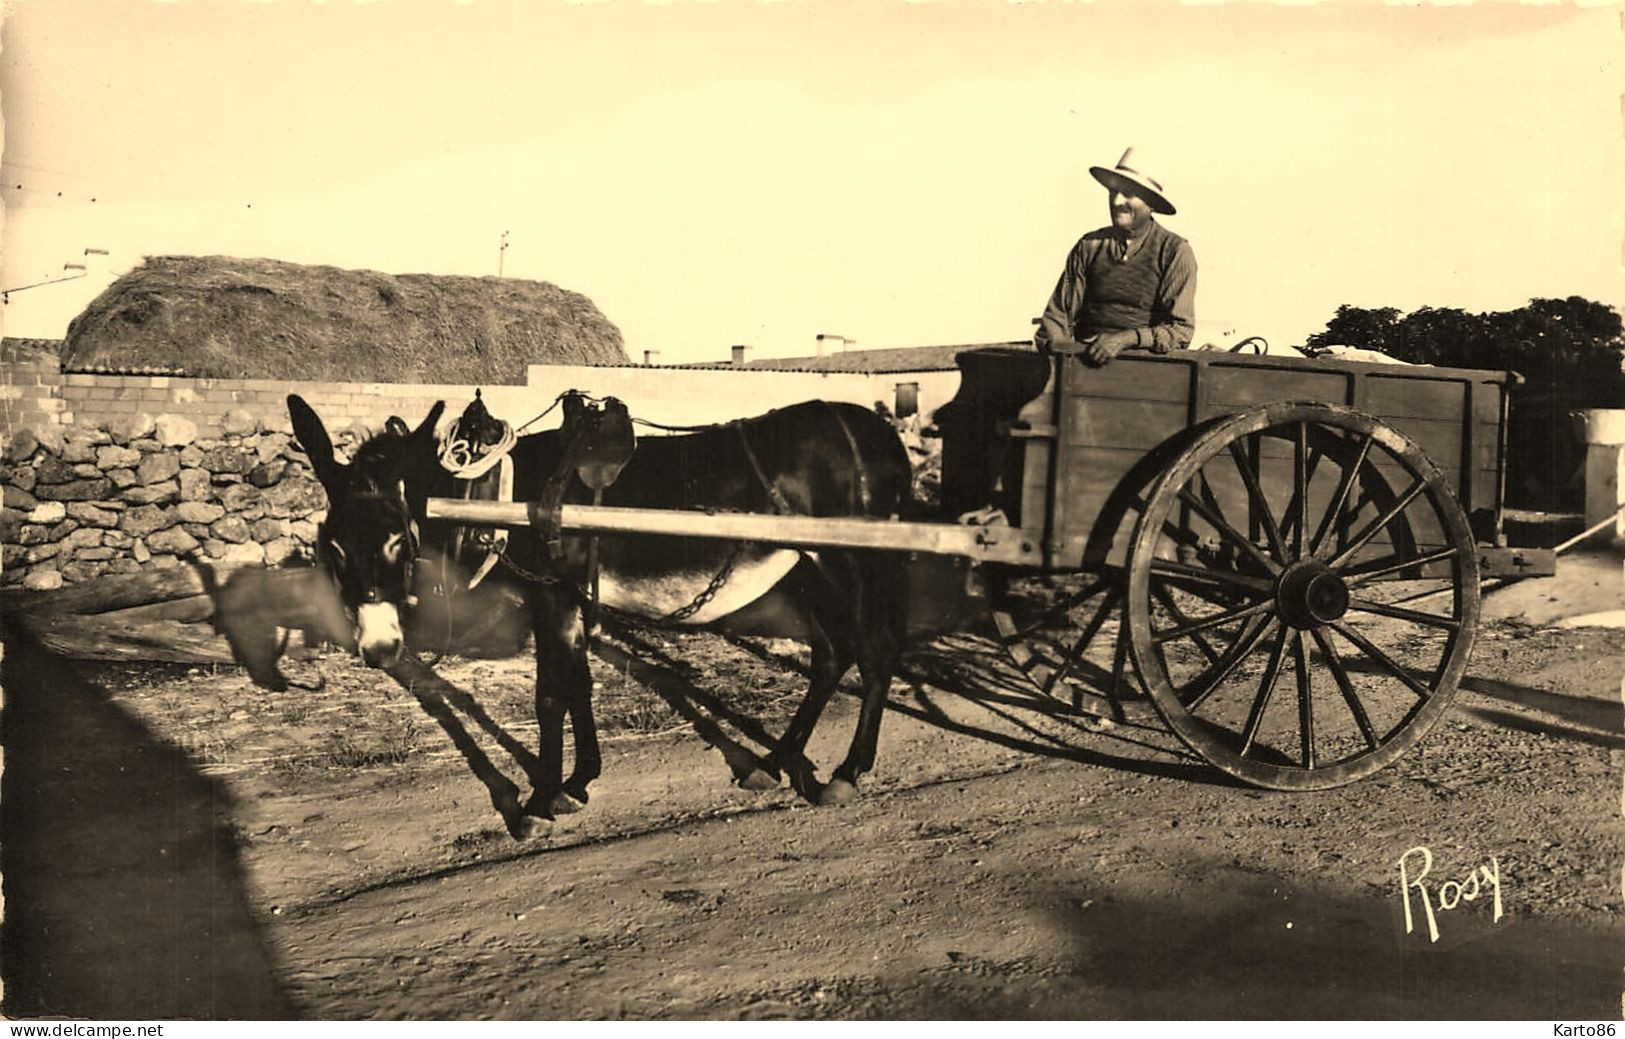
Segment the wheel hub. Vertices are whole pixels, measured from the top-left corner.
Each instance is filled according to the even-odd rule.
[[[1339,575],[1324,564],[1314,561],[1304,561],[1291,566],[1281,574],[1276,589],[1278,612],[1287,624],[1298,629],[1311,629],[1340,619],[1347,611],[1349,603],[1348,587]]]

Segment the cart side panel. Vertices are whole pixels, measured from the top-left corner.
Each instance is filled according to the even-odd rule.
[[[1056,410],[1056,455],[1048,478],[1033,465],[1027,471],[1024,514],[1030,517],[1039,509],[1047,512],[1046,540],[1057,565],[1077,565],[1084,557],[1093,565],[1121,563],[1132,531],[1137,495],[1160,470],[1158,459],[1169,452],[1167,446],[1192,425],[1196,368],[1180,364],[1112,364],[1099,369],[1071,362],[1062,365],[1061,394]]]
[[[1416,442],[1449,479],[1481,540],[1494,540],[1499,533],[1504,402],[1507,387],[1501,377],[1492,373],[1461,373],[1431,378],[1399,370],[1395,374],[1373,373],[1364,379],[1364,399],[1358,407],[1377,416]]]
[[[1035,353],[1003,350],[961,354],[962,385],[959,397],[943,410],[975,421],[939,422],[944,434],[944,505],[959,512],[990,503],[1005,510],[1011,522],[1041,536],[1057,565],[1120,565],[1124,560],[1138,499],[1194,429],[1210,420],[1275,401],[1296,400],[1346,405],[1375,415],[1417,443],[1454,489],[1481,540],[1494,540],[1499,531],[1504,376],[1495,372],[1190,352],[1159,356],[1130,354],[1101,369],[1065,362],[1058,396],[1049,382],[1049,362]],[[1265,496],[1278,511],[1292,499],[1291,446],[1285,440],[1268,440],[1259,447],[1270,460],[1261,470]],[[1257,530],[1242,483],[1221,468],[1215,474],[1214,494]],[[1308,509],[1318,518],[1336,486],[1336,466],[1329,466],[1311,484]],[[1441,532],[1417,528],[1399,536],[1432,545]],[[1379,467],[1397,494],[1407,486],[1402,473]],[[1390,552],[1387,536],[1373,540],[1368,553]]]

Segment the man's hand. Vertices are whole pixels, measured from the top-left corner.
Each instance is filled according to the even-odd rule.
[[[1114,330],[1099,334],[1081,342],[1082,349],[1078,356],[1086,363],[1095,367],[1104,366],[1123,350],[1135,346],[1137,341],[1136,333],[1132,330]]]

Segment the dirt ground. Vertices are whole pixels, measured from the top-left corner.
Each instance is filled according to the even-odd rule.
[[[1461,695],[1431,736],[1388,770],[1341,790],[1283,795],[1238,786],[1190,757],[1146,710],[1104,733],[1023,688],[944,689],[917,679],[991,648],[963,637],[924,650],[894,687],[876,769],[855,805],[815,809],[787,788],[759,795],[734,786],[732,768],[779,730],[801,694],[806,651],[793,644],[658,633],[605,641],[594,667],[610,739],[590,806],[530,843],[512,840],[495,805],[526,794],[523,765],[535,741],[529,661],[447,660],[412,690],[336,656],[287,666],[290,677],[324,688],[265,692],[236,669],[65,664],[16,641],[6,646],[6,1008],[12,1016],[409,1018],[1459,1018],[1618,1019],[1621,1011],[1621,692],[1625,629],[1559,625],[1609,607],[1620,559],[1605,554],[1590,574],[1491,596]],[[838,696],[809,751],[826,770],[843,756],[857,702]],[[1400,860],[1414,880],[1427,848],[1436,942],[1418,895],[1407,934]]]

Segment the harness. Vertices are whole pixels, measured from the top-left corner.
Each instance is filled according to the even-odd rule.
[[[513,496],[513,466],[510,453],[518,439],[509,423],[491,418],[484,408],[480,390],[476,389],[474,402],[446,433],[439,456],[440,466],[454,476],[457,496],[466,500],[512,501]],[[472,540],[487,552],[467,582],[466,591],[473,591],[492,570],[506,548],[509,537],[509,529],[459,526],[453,532],[447,564],[460,558],[466,540]],[[477,414],[497,427],[497,437],[488,442],[463,429],[464,421],[478,404]],[[443,574],[441,594],[449,594],[448,584],[451,574]]]
[[[634,424],[675,432],[700,432],[718,429],[717,425],[687,426],[665,425],[631,417],[623,402],[613,397],[595,398],[574,389],[561,394],[553,406],[563,405],[563,449],[537,500],[526,503],[530,523],[542,541],[547,558],[556,562],[564,556],[561,504],[576,479],[592,492],[592,504],[601,505],[604,490],[613,484],[635,450]],[[466,499],[513,501],[512,449],[518,439],[507,423],[501,423],[499,436],[479,442],[463,433],[461,418],[447,434],[440,456],[441,465],[456,477],[457,495]],[[533,572],[512,558],[507,528],[459,527],[453,535],[451,559],[456,559],[468,541],[486,550],[466,588],[472,591],[499,561],[523,581],[545,584],[571,584],[583,603],[587,630],[592,631],[595,614],[602,608],[599,592],[599,538],[595,535],[587,540],[586,588],[554,574]],[[734,430],[745,462],[777,515],[793,515],[799,512],[764,468],[752,440],[749,419],[725,423]],[[706,585],[691,602],[659,618],[656,623],[681,623],[703,610],[727,584],[749,543],[738,542]],[[835,404],[827,404],[829,413],[848,444],[855,473],[851,506],[855,515],[868,513],[872,500],[870,481],[857,438]]]
[[[419,555],[420,537],[417,523],[404,496],[397,493],[388,493],[375,486],[369,486],[365,489],[349,493],[349,500],[382,503],[394,511],[400,520],[404,543],[402,547],[404,559],[402,580],[407,594],[405,604],[409,606],[416,605],[415,584],[415,571]],[[378,591],[375,584],[367,590],[369,601],[377,601]],[[334,572],[333,567],[327,566],[328,573]]]
[[[599,401],[572,389],[554,401],[564,407],[563,450],[537,501],[527,503],[531,524],[541,537],[548,559],[557,560],[564,556],[560,505],[573,480],[578,480],[592,492],[594,505],[602,504],[603,491],[612,484],[631,457],[636,445],[629,414],[623,403],[612,397]],[[518,438],[508,424],[489,417],[476,390],[476,400],[448,433],[440,455],[441,465],[456,477],[458,496],[467,499],[513,501],[513,466],[510,453]],[[454,533],[449,561],[455,561],[470,540],[486,550],[466,588],[471,592],[499,561],[524,580],[536,583],[566,583],[555,575],[534,573],[516,562],[508,551],[509,531],[503,528],[458,527]],[[580,596],[589,611],[588,628],[599,603],[599,538],[588,538],[587,590]],[[477,404],[474,418],[501,430],[494,439],[468,436],[461,426]]]

